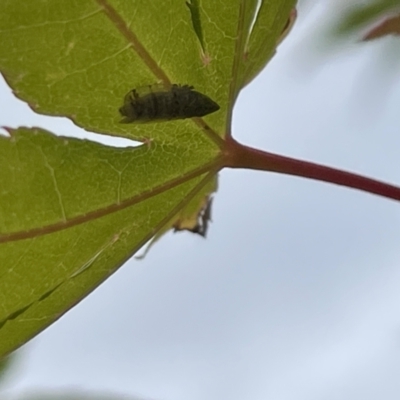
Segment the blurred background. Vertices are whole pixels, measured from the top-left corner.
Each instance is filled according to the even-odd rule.
[[[92,294],[18,352],[9,369],[1,379],[0,399],[101,399],[218,400],[222,399],[283,400],[398,400],[400,391],[400,203],[361,192],[305,179],[253,171],[225,170],[220,174],[219,189],[214,198],[212,220],[207,239],[187,233],[169,233],[153,247],[144,260],[132,259]],[[271,63],[241,94],[235,107],[233,127],[234,137],[245,144],[281,154],[325,164],[400,185],[400,42],[398,37],[387,37],[369,42],[360,42],[360,32],[329,40],[329,27],[349,10],[350,1],[309,1],[300,2],[298,20]],[[111,145],[126,146],[128,141],[88,134],[73,126],[68,120],[35,115],[25,104],[14,98],[6,84],[0,80],[0,126],[39,126],[63,135],[85,137]]]

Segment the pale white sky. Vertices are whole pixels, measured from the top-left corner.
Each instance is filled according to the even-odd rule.
[[[220,177],[220,186],[214,202],[213,221],[206,240],[190,234],[169,234],[155,245],[144,261],[132,260],[81,303],[25,347],[4,390],[15,399],[19,393],[29,393],[33,390],[78,390],[113,393],[162,400],[266,400],[397,400],[400,392],[400,203],[345,188],[304,179],[251,171],[225,170]],[[367,45],[358,44],[328,56],[315,57],[311,36],[320,24],[320,10],[315,7],[305,23],[303,16],[270,65],[241,95],[235,109],[234,134],[240,141],[269,151],[322,163],[357,172],[400,185],[400,87],[398,75],[379,76],[377,65],[384,55],[383,48],[394,44],[394,39]],[[64,135],[76,133],[71,124],[50,118],[34,116],[25,105],[14,99],[2,81],[0,88],[0,125],[38,125]]]

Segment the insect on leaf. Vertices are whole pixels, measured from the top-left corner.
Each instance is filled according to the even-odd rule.
[[[182,119],[196,117],[201,117],[214,112],[220,109],[219,105],[207,96],[194,90],[193,86],[173,84],[170,88],[160,85],[152,85],[142,88],[134,89],[127,94],[124,99],[124,104],[119,110],[124,119],[120,122],[126,123],[137,122],[151,122]]]

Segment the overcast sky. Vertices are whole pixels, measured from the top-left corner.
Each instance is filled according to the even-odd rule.
[[[143,261],[131,260],[92,294],[24,348],[6,386],[8,394],[29,393],[33,390],[78,390],[113,393],[159,400],[338,400],[398,400],[400,391],[400,204],[383,198],[329,184],[262,172],[227,170],[220,174],[220,186],[213,205],[213,221],[206,240],[188,233],[169,234],[157,243]],[[238,141],[273,152],[318,162],[356,172],[400,185],[400,79],[378,65],[396,39],[368,44],[350,45],[338,52],[318,57],[311,38],[316,25],[320,25],[320,9],[314,8],[308,17],[303,16],[266,70],[243,91],[235,108],[233,132]],[[35,116],[24,104],[14,98],[2,80],[0,86],[0,126],[37,125],[63,135],[82,134],[70,122],[56,118]]]

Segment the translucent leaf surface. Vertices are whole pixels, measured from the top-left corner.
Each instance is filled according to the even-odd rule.
[[[0,322],[0,351],[4,352],[17,340],[22,342],[36,329],[56,319],[63,307],[69,308],[113,272],[160,229],[190,198],[189,193],[202,178],[192,179],[175,187],[171,186],[171,179],[176,169],[185,175],[185,165],[174,166],[174,161],[168,157],[175,149],[168,150],[168,145],[161,146],[120,149],[107,147],[92,142],[58,137],[39,130],[20,129],[11,133],[11,138],[0,138],[0,173],[2,185],[1,218],[1,231],[3,242],[0,253]],[[151,163],[161,166],[163,158],[166,163],[162,168],[150,168]],[[179,164],[185,158],[178,158]]]
[[[69,116],[76,124],[90,131],[140,140],[143,146],[121,149],[108,147],[92,142],[56,136],[40,129],[8,129],[9,136],[0,138],[0,357],[16,348],[54,321],[102,282],[156,234],[184,219],[192,218],[193,210],[199,210],[215,184],[215,175],[220,167],[221,144],[225,135],[230,132],[230,117],[237,94],[255,70],[259,70],[273,52],[295,1],[258,2],[251,0],[220,1],[204,0],[195,2],[197,31],[201,27],[203,46],[195,30],[191,11],[184,1],[136,0],[132,1],[70,1],[0,1],[0,70],[16,95],[40,113]],[[147,124],[121,124],[118,110],[126,93],[134,88],[156,83],[192,85],[218,103],[221,108],[218,112],[199,118]]]

